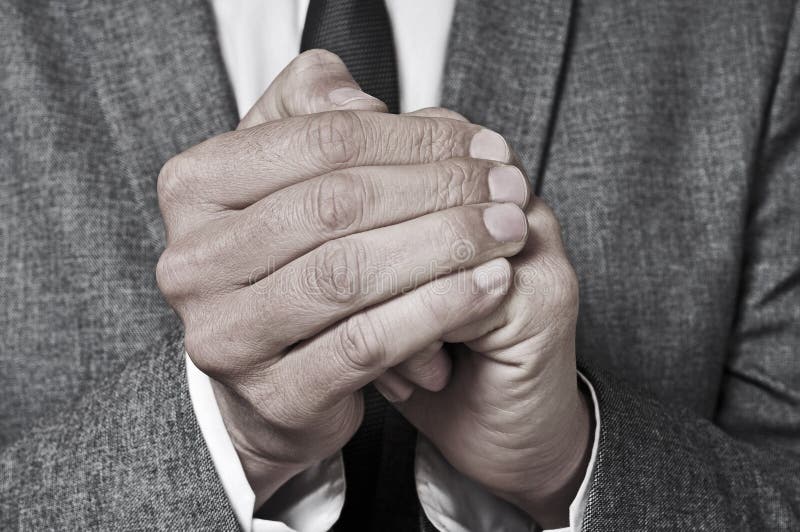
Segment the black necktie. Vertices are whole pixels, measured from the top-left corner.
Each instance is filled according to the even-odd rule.
[[[301,51],[316,48],[323,48],[337,54],[345,63],[356,81],[365,92],[382,100],[392,113],[399,113],[399,92],[397,68],[391,24],[387,10],[383,0],[311,0],[309,6],[301,42]]]

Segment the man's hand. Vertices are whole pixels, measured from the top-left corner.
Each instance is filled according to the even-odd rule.
[[[445,333],[489,316],[501,302],[511,281],[507,257],[519,252],[528,234],[522,207],[528,202],[524,176],[508,163],[511,151],[499,135],[457,119],[387,115],[381,103],[360,93],[337,57],[316,51],[300,56],[273,84],[239,130],[215,137],[169,160],[159,175],[159,198],[167,234],[167,246],[156,269],[160,289],[184,322],[186,350],[195,364],[211,378],[226,425],[260,505],[290,477],[338,450],[353,434],[362,418],[361,388],[442,338]]]
[[[578,301],[577,281],[562,244],[559,225],[551,210],[536,197],[526,209],[529,237],[523,251],[511,260],[515,277],[509,295],[491,315],[453,330],[375,381],[379,390],[390,384],[398,408],[425,433],[455,467],[491,490],[527,511],[543,527],[566,526],[569,507],[585,474],[591,442],[591,416],[586,400],[578,390],[574,346]],[[461,116],[443,109],[427,109],[412,114],[419,116],[445,117],[465,121]],[[439,394],[449,377],[451,354],[457,363],[452,383]],[[461,344],[449,355],[442,347],[442,341]],[[462,312],[456,297],[451,302],[451,312]],[[435,384],[415,388],[416,383]]]
[[[442,340],[453,343],[454,368],[449,386],[438,393],[417,389],[406,402],[396,404],[402,413],[425,434],[455,468],[526,511],[544,528],[555,528],[568,526],[568,510],[585,474],[592,440],[589,404],[578,389],[575,361],[575,328],[578,310],[578,283],[563,248],[559,226],[551,210],[539,198],[534,198],[527,210],[529,238],[522,252],[511,260],[515,275],[511,289],[504,301],[491,315],[448,333]]]

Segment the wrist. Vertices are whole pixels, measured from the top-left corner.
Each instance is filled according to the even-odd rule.
[[[573,400],[572,414],[564,418],[568,420],[561,434],[553,440],[552,451],[546,454],[551,457],[541,469],[535,485],[521,492],[513,494],[509,499],[534,519],[540,527],[547,529],[569,527],[569,508],[579,489],[586,474],[593,443],[593,425],[594,421],[591,406],[591,399],[580,388],[576,387],[576,394]]]
[[[258,511],[285,483],[311,466],[297,464],[279,463],[254,454],[246,447],[240,447],[234,444],[236,450],[249,484],[255,495],[253,512]]]
[[[275,436],[264,430],[263,425],[246,402],[224,385],[210,378],[214,393],[224,424],[249,484],[255,495],[254,511],[261,507],[277,490],[293,477],[308,468],[311,464],[281,459],[277,456],[273,456],[250,443],[256,441],[260,444],[266,444],[274,440]],[[275,447],[285,447],[285,445],[279,445]]]

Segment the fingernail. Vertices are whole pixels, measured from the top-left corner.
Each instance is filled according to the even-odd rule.
[[[510,162],[510,149],[504,138],[499,134],[493,131],[486,129],[482,129],[473,136],[470,145],[470,156],[474,158],[492,160],[503,162]]]
[[[395,403],[402,402],[408,399],[413,392],[413,386],[409,383],[401,378],[390,373],[385,373],[379,381],[373,382],[375,389],[385,397],[390,402]]]
[[[349,87],[343,87],[335,89],[329,93],[329,98],[331,102],[337,105],[343,106],[355,101],[362,101],[366,100],[373,101],[377,101],[377,98],[369,95],[360,90]]]
[[[528,192],[527,181],[521,170],[514,166],[498,166],[490,169],[488,175],[488,183],[491,201],[500,203],[505,202],[514,203],[523,208],[527,202]]]
[[[483,219],[486,227],[491,236],[500,242],[514,242],[522,240],[525,236],[527,231],[527,222],[524,213],[516,205],[508,203],[504,203],[487,207],[483,213]]]
[[[479,266],[473,270],[473,280],[478,289],[482,292],[489,293],[505,292],[508,285],[510,277],[507,262],[503,259],[496,259]]]

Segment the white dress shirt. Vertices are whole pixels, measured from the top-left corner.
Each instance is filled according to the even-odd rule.
[[[292,478],[273,497],[281,503],[272,505],[270,520],[254,518],[254,495],[227,432],[207,376],[197,369],[187,355],[186,360],[189,390],[197,420],[224,490],[239,523],[245,532],[320,532],[330,529],[339,517],[345,498],[344,464],[340,452]],[[212,0],[222,54],[234,92],[240,116],[244,116],[273,79],[298,53],[308,0]],[[506,531],[528,531],[537,529],[530,517],[457,472],[426,439],[420,436],[417,443],[415,459],[416,488],[424,513],[439,530],[451,532]],[[386,0],[392,23],[398,62],[402,112],[438,105],[448,34],[455,0]],[[585,478],[570,508],[570,526],[566,530],[579,531],[597,452],[600,422],[596,398],[590,384],[586,381],[592,395],[596,424],[592,454]]]

